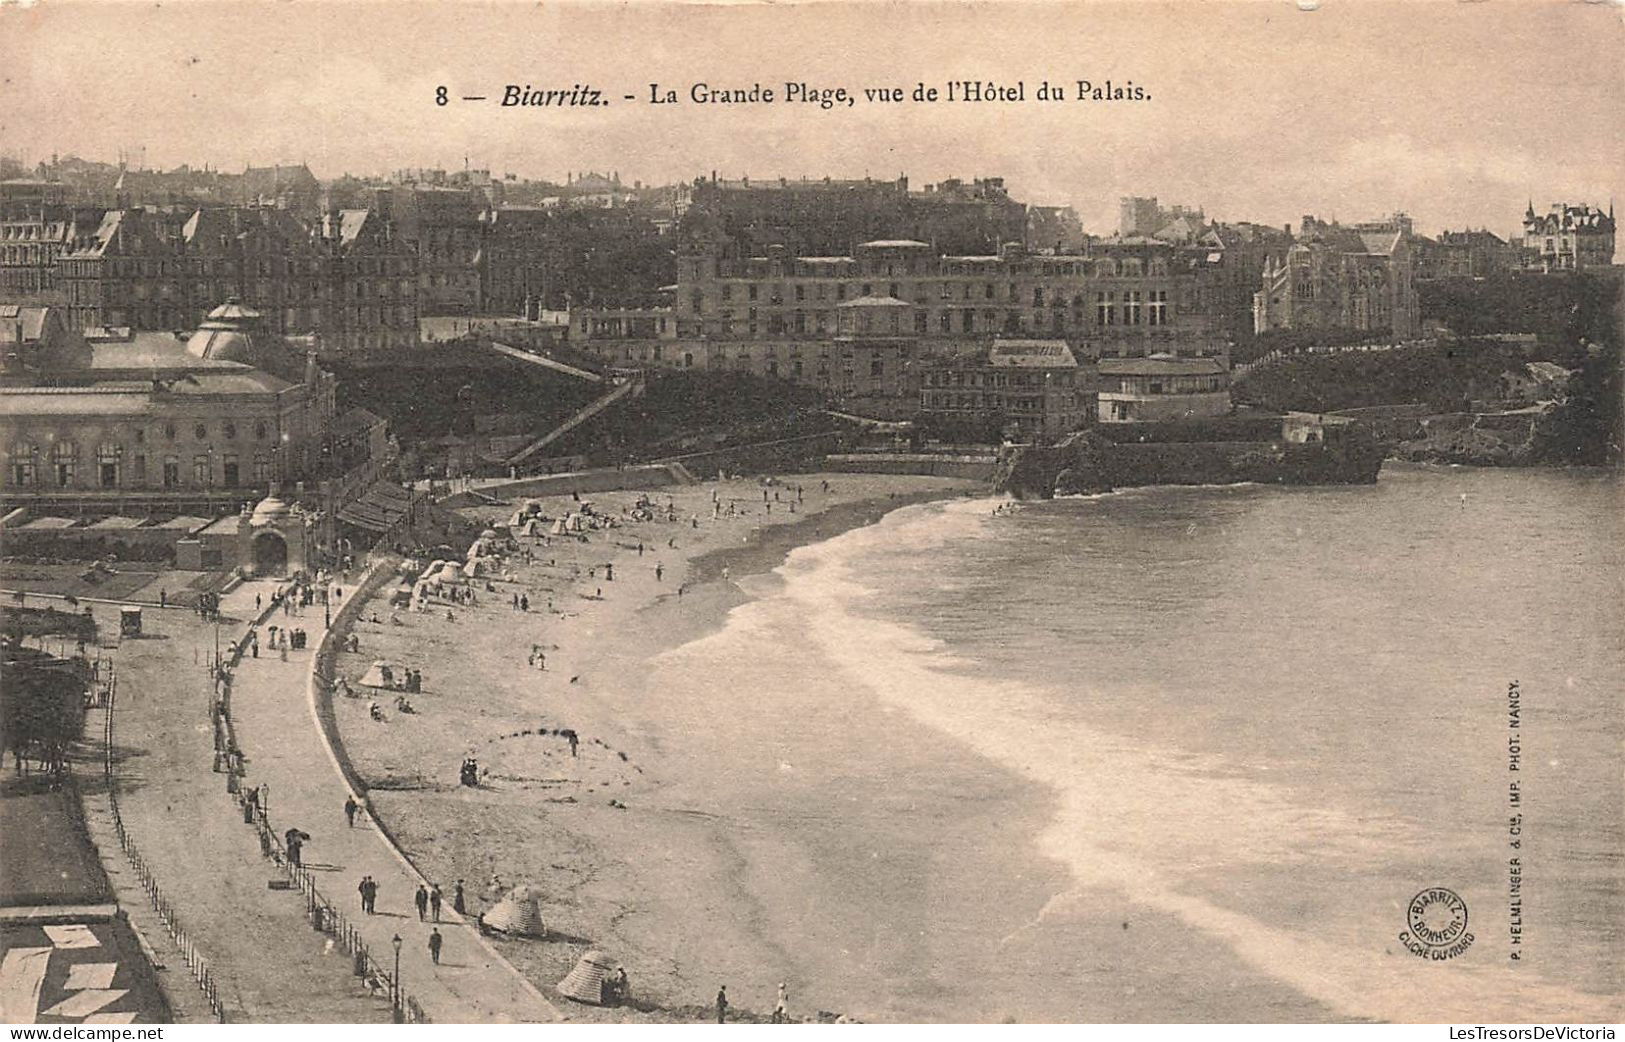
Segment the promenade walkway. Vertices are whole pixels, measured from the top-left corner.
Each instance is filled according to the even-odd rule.
[[[445,941],[439,966],[432,963],[426,942],[434,924],[419,922],[412,899],[422,878],[366,816],[348,827],[343,809],[349,791],[323,737],[311,700],[310,671],[326,628],[323,608],[320,603],[288,616],[279,611],[264,622],[307,631],[308,649],[287,654],[271,651],[262,626],[260,657],[244,657],[235,672],[231,703],[236,736],[245,758],[245,786],[264,786],[267,817],[277,835],[295,827],[311,835],[301,858],[325,898],[343,910],[376,958],[391,959],[392,938],[401,937],[400,984],[434,1023],[503,1023],[546,1022],[561,1019],[552,1005],[482,939],[475,924],[451,912],[449,881],[441,881],[445,897],[439,929]],[[276,584],[250,581],[225,597],[224,611],[232,616],[252,617],[256,594],[267,604]],[[367,874],[379,884],[375,915],[362,914],[357,886]],[[447,735],[447,748],[459,747],[453,736]]]
[[[388,1005],[359,985],[346,959],[327,950],[324,936],[311,929],[298,894],[267,889],[267,881],[280,874],[261,854],[253,830],[242,824],[222,774],[213,773],[213,740],[208,726],[210,689],[203,660],[213,649],[214,629],[187,609],[147,610],[144,639],[125,641],[111,651],[118,677],[114,754],[123,824],[213,972],[229,1022],[388,1023]],[[118,898],[163,965],[158,973],[180,1022],[213,1019],[122,852],[111,819],[98,742],[94,759],[79,772],[89,833],[96,844]],[[92,611],[104,634],[118,632],[115,607],[96,603]],[[101,735],[104,711],[93,710],[86,735]],[[234,635],[222,626],[222,642]]]

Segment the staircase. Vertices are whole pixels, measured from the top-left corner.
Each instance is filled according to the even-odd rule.
[[[618,383],[609,391],[575,412],[560,424],[505,460],[505,465],[512,467],[520,465],[549,445],[597,415],[611,405],[623,398],[642,394],[646,386],[644,378],[641,374]]]

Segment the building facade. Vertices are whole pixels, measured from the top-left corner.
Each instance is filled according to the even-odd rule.
[[[1415,287],[1413,246],[1407,218],[1400,224],[1383,222],[1347,227],[1306,216],[1297,238],[1289,247],[1267,260],[1254,301],[1254,332],[1299,329],[1339,329],[1390,333],[1397,337],[1415,336],[1420,328],[1420,309]]]
[[[991,418],[1005,424],[1007,434],[1025,440],[1052,440],[1095,421],[1095,367],[1080,364],[1064,340],[995,340],[986,356],[940,361],[923,367],[918,408],[927,416],[968,420]]]
[[[1517,269],[1520,265],[1517,248],[1487,230],[1464,230],[1458,232],[1444,231],[1436,239],[1418,239],[1416,243],[1416,277],[1420,279],[1451,278],[1485,278]]]
[[[1531,201],[1524,216],[1522,253],[1524,268],[1544,272],[1574,271],[1608,266],[1613,263],[1616,227],[1612,204],[1606,214],[1588,204],[1553,203],[1547,214],[1537,216]]]
[[[1229,369],[1214,359],[1159,357],[1101,359],[1098,368],[1098,416],[1101,423],[1155,421],[1226,415],[1231,409]]]
[[[166,333],[121,332],[88,341],[54,308],[22,308],[10,334],[0,318],[0,346],[5,346],[4,386],[0,388],[0,437],[6,456],[0,495],[7,504],[119,511],[127,507],[230,510],[267,495],[275,485],[319,481],[337,472],[332,435],[337,414],[335,380],[316,365],[314,353],[300,353],[284,340],[264,333],[261,315],[232,301],[215,309],[186,341]]]
[[[1031,254],[1015,243],[992,255],[944,255],[918,240],[877,240],[861,244],[848,256],[801,256],[777,246],[756,257],[729,258],[715,241],[689,241],[680,247],[672,306],[642,310],[578,311],[571,315],[570,344],[596,355],[610,367],[662,366],[738,370],[785,378],[822,389],[854,404],[887,401],[911,407],[918,397],[924,363],[946,359],[985,359],[997,338],[1062,341],[1077,358],[1168,356],[1217,359],[1227,369],[1229,352],[1221,318],[1205,308],[1201,277],[1190,258],[1171,244],[1150,240],[1096,244],[1083,254]]]
[[[219,300],[235,297],[260,314],[264,331],[279,336],[312,336],[319,351],[332,355],[413,347],[418,343],[418,254],[378,209],[330,209],[310,225],[279,207],[203,207],[190,211],[155,211],[138,208],[108,211],[88,234],[70,236],[55,265],[57,285],[70,327],[82,330],[184,331],[197,328]]]

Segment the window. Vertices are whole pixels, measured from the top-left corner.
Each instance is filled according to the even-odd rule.
[[[24,442],[13,445],[10,450],[11,476],[11,483],[16,486],[31,487],[37,483],[37,469],[36,465],[37,447],[31,443]]]
[[[194,426],[194,437],[198,440],[205,440],[207,437],[207,429],[205,424],[199,423]]]
[[[177,433],[175,425],[172,423],[167,423],[164,428],[164,434],[166,439],[172,441],[176,438]]]
[[[758,285],[753,283],[748,286],[748,299],[754,301],[758,299]]]
[[[165,458],[163,474],[163,487],[168,488],[174,488],[180,485],[178,457],[169,456]]]
[[[98,449],[98,480],[101,487],[106,488],[116,488],[119,483],[119,465],[122,455],[121,447],[113,443],[102,443]]]
[[[194,458],[192,474],[193,474],[193,484],[198,487],[206,487],[211,484],[211,473],[210,460],[208,454],[196,454]]]
[[[1096,325],[1101,326],[1110,326],[1114,324],[1115,317],[1114,294],[1109,292],[1096,292]]]
[[[78,451],[77,444],[69,440],[63,440],[56,443],[52,453],[53,463],[53,471],[56,487],[65,488],[72,486],[75,477]]]
[[[1141,291],[1131,290],[1124,293],[1123,310],[1123,320],[1125,325],[1137,325],[1141,324],[1142,306]]]
[[[236,428],[234,423],[227,421],[223,427],[223,434],[225,439],[230,440],[235,440],[237,433]]]
[[[223,482],[226,488],[236,488],[239,484],[239,463],[238,456],[234,454],[226,454],[223,459]]]
[[[1151,290],[1148,295],[1148,325],[1155,326],[1162,326],[1168,323],[1167,307],[1167,290]]]
[[[255,454],[253,459],[254,481],[256,485],[268,485],[271,479],[271,473],[270,458],[268,454],[261,452]]]
[[[883,360],[879,358],[872,358],[870,365],[870,377],[881,378],[884,374]]]
[[[721,299],[726,300],[730,300],[732,296],[732,285],[724,282],[721,287]]]

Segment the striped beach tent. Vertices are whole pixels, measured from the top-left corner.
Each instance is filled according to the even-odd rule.
[[[589,950],[580,959],[572,970],[557,985],[558,991],[567,997],[580,1002],[596,1005],[603,1004],[607,982],[613,977],[615,966],[610,959],[597,950]]]
[[[510,936],[546,937],[546,930],[536,896],[528,886],[519,886],[514,888],[495,906],[480,916],[480,923],[484,928]]]

